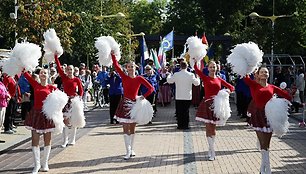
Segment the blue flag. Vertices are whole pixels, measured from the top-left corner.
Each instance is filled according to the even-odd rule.
[[[162,44],[164,52],[171,50],[173,47],[173,31],[172,31],[166,35],[162,40]]]

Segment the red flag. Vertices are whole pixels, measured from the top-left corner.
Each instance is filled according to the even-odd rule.
[[[202,39],[202,43],[208,45],[208,42],[206,38],[205,33],[203,33]]]

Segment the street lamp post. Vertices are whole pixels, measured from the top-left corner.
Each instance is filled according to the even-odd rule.
[[[252,18],[260,18],[267,19],[271,20],[272,24],[271,26],[272,28],[272,33],[271,50],[271,69],[270,78],[270,82],[272,85],[274,78],[274,47],[274,30],[275,20],[279,18],[290,17],[297,15],[297,12],[292,13],[294,14],[288,15],[283,15],[275,16],[274,14],[275,0],[273,0],[273,6],[272,10],[273,12],[272,16],[264,16],[257,14],[259,13],[253,12],[250,14],[248,15]]]
[[[10,13],[10,18],[15,20],[15,43],[16,45],[18,41],[17,38],[17,14],[19,6],[18,5],[18,1],[16,0],[14,2],[15,7],[14,5],[14,13]]]
[[[105,18],[124,18],[125,16],[123,13],[119,12],[117,14],[109,15],[102,15],[102,0],[101,2],[101,12],[100,16],[94,16],[93,18],[97,20],[101,20]],[[82,11],[81,14],[86,16],[88,19],[88,14],[86,12]],[[86,58],[87,66],[89,66],[89,57],[87,53],[87,60]],[[81,19],[83,22],[82,18]]]
[[[131,60],[131,55],[132,57],[131,52],[132,38],[132,37],[143,36],[141,37],[145,36],[145,33],[141,32],[137,34],[130,34],[126,35],[119,32],[117,32],[117,35],[120,36],[124,36],[128,38],[129,40],[129,48],[128,46],[129,50],[129,60]]]

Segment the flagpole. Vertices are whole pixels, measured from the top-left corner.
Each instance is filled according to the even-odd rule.
[[[174,58],[174,44],[175,46],[174,41],[174,26],[172,32],[173,30],[173,42],[172,55],[171,59]]]

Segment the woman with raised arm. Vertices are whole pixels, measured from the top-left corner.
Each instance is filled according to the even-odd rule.
[[[206,135],[209,147],[208,155],[209,157],[210,162],[211,161],[215,160],[215,152],[214,147],[216,131],[216,125],[223,125],[224,123],[216,117],[214,111],[212,110],[213,98],[213,97],[217,95],[221,88],[223,86],[227,88],[231,91],[233,91],[234,87],[216,75],[217,66],[215,61],[212,61],[208,62],[208,72],[209,70],[208,76],[202,73],[202,72],[197,66],[195,62],[194,68],[197,75],[199,75],[202,80],[204,84],[205,95],[200,104],[197,111],[196,116],[196,120],[204,122],[206,125]]]
[[[251,79],[248,75],[244,79],[245,82],[250,88],[253,101],[251,112],[250,124],[255,130],[260,144],[262,159],[261,164],[260,173],[270,174],[271,172],[269,154],[269,148],[273,130],[271,128],[267,120],[265,112],[265,107],[268,101],[272,98],[274,94],[276,94],[281,97],[283,97],[290,101],[291,97],[286,91],[280,89],[280,88],[270,84],[268,84],[269,72],[266,67],[260,67],[256,73],[257,73],[256,77],[256,81]]]
[[[52,85],[48,84],[48,69],[41,69],[39,73],[39,77],[40,83],[39,83],[27,72],[23,73],[25,77],[33,88],[34,90],[34,106],[30,112],[29,116],[27,116],[25,120],[25,124],[26,128],[32,131],[32,149],[34,157],[34,168],[32,172],[37,174],[42,165],[42,170],[43,171],[48,171],[49,169],[48,164],[48,160],[51,149],[51,132],[53,132],[55,128],[53,121],[46,118],[45,114],[42,112],[43,102],[52,91],[57,89]],[[44,156],[42,162],[41,166],[40,157],[40,153],[39,140],[42,133],[44,137]]]
[[[63,131],[63,134],[64,142],[61,147],[66,147],[68,143],[68,132],[68,128],[72,130],[72,136],[71,140],[68,144],[74,145],[75,143],[76,134],[77,126],[71,124],[71,118],[75,115],[71,115],[71,114],[70,110],[75,108],[72,108],[72,99],[77,96],[80,96],[80,99],[83,95],[83,89],[81,80],[77,77],[74,76],[74,69],[73,65],[69,65],[66,69],[66,74],[63,70],[59,60],[57,54],[55,54],[55,62],[57,66],[57,69],[62,80],[63,89],[66,94],[68,95],[69,99],[69,100],[66,106],[64,107],[63,112],[64,118],[64,122],[66,126]]]
[[[140,97],[143,99],[151,94],[154,90],[153,86],[146,80],[141,76],[137,76],[136,73],[136,66],[134,62],[130,62],[126,64],[127,74],[124,73],[118,63],[114,54],[112,54],[112,59],[114,67],[122,79],[123,88],[124,94],[123,92],[123,97],[120,102],[116,111],[115,116],[114,118],[118,121],[123,125],[124,138],[126,149],[126,156],[123,158],[126,160],[135,155],[133,148],[135,133],[136,122],[130,117],[130,111],[132,108],[134,103],[135,103],[138,92],[140,85],[143,85],[148,89],[146,93],[142,96]]]

